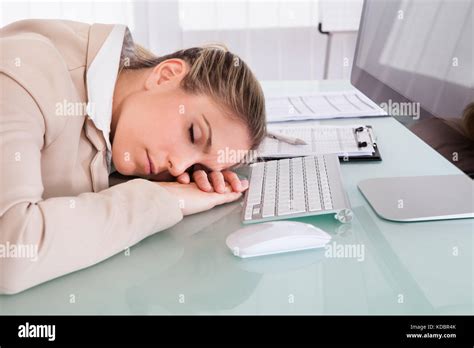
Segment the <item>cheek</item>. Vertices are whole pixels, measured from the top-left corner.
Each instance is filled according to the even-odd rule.
[[[150,136],[152,125],[150,124],[153,120],[147,100],[143,95],[137,94],[129,97],[124,101],[114,137],[112,148],[112,156],[115,167],[120,172],[125,175],[132,175],[143,160],[143,154],[145,147],[146,141]]]
[[[135,147],[141,143],[141,139],[145,138],[150,127],[149,123],[152,118],[150,113],[150,109],[147,104],[148,104],[147,100],[142,94],[136,94],[129,97],[124,101],[117,126],[114,142],[121,145],[120,147]]]
[[[142,93],[129,97],[124,105],[117,128],[117,133],[120,143],[125,144],[131,147],[155,147],[161,144],[168,144],[176,139],[181,130],[178,114],[174,109],[151,94]]]
[[[147,133],[144,138],[145,144],[153,153],[168,153],[170,154],[183,151],[188,146],[187,133],[183,121],[176,117],[171,117],[165,116],[160,118],[151,126],[146,131]]]
[[[152,106],[146,98],[138,98],[140,99],[130,101],[130,105],[125,111],[124,109],[122,129],[129,134],[126,135],[140,143],[142,139],[147,139],[157,127],[157,115],[154,114]]]

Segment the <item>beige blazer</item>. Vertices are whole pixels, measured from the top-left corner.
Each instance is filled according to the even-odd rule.
[[[143,179],[135,179],[110,187],[106,159],[106,145],[104,137],[88,116],[62,116],[56,114],[57,102],[87,102],[85,79],[87,70],[113,26],[100,24],[91,25],[69,21],[53,20],[23,20],[0,29],[0,152],[0,293],[15,293],[54,278],[95,264],[123,250],[156,232],[168,228],[183,219],[178,200],[157,184]]]

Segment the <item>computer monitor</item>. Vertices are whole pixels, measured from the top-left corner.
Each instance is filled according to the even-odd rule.
[[[430,176],[398,178],[374,178],[359,183],[359,188],[380,216],[397,221],[415,221],[474,217],[474,181],[468,178],[474,174],[474,136],[466,121],[468,116],[474,122],[474,115],[469,116],[469,112],[474,112],[473,15],[473,0],[365,0],[362,13],[351,77],[351,83],[390,114],[468,175]]]
[[[469,175],[474,176],[474,139],[470,138],[462,118],[468,111],[468,106],[474,102],[473,25],[473,0],[366,0],[363,8],[351,79],[351,83],[454,164]]]

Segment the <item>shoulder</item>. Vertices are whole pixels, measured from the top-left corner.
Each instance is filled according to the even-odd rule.
[[[53,139],[60,134],[68,122],[67,118],[57,116],[57,105],[63,103],[80,103],[84,101],[72,79],[71,70],[85,66],[90,25],[76,22],[53,20],[25,20],[10,24],[0,30],[0,71],[14,81],[18,87],[24,89],[38,106],[44,119],[49,139]]]
[[[60,59],[69,71],[86,64],[86,56],[90,25],[73,21],[36,19],[34,20],[24,20],[12,23],[0,30],[0,39],[2,51],[2,61],[9,58],[16,58],[21,52],[26,50],[29,56],[40,64],[48,59]]]

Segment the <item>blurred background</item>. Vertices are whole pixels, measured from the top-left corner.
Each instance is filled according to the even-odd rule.
[[[350,79],[350,75],[363,1],[359,0],[226,0],[176,0],[122,1],[1,1],[0,27],[21,19],[34,18],[64,19],[92,23],[120,23],[129,26],[135,40],[158,55],[164,55],[180,49],[216,41],[225,43],[231,51],[237,54],[249,64],[259,79],[270,80]]]

